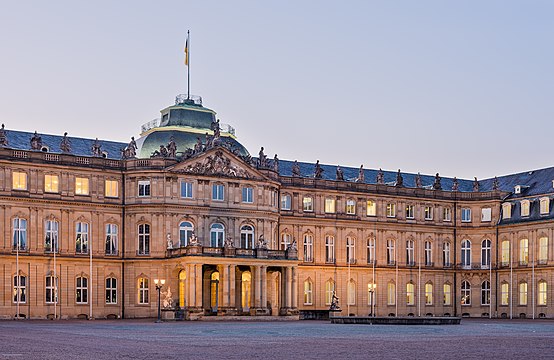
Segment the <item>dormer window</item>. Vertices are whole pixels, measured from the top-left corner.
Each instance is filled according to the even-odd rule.
[[[507,219],[511,218],[512,203],[504,203],[502,206],[502,217],[503,219]]]
[[[544,198],[540,198],[540,213],[541,215],[545,215],[549,213],[549,200],[551,200],[547,197],[542,197]]]
[[[520,204],[521,206],[521,216],[524,217],[529,216],[530,210],[530,201],[528,200],[522,200]]]
[[[516,185],[514,189],[514,193],[516,194],[520,194],[521,192],[521,187],[520,185]]]

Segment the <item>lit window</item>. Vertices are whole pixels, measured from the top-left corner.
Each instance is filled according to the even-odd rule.
[[[16,303],[26,303],[26,285],[27,281],[26,280],[26,276],[19,275],[17,275],[13,277],[13,302]]]
[[[522,200],[520,204],[521,206],[521,215],[522,217],[529,216],[530,210],[530,204],[529,200]]]
[[[367,203],[367,216],[376,216],[376,204],[374,201],[370,200],[368,200]]]
[[[313,201],[312,197],[304,197],[303,200],[303,211],[306,212],[313,212]]]
[[[368,283],[368,305],[372,306],[373,305],[375,304],[375,296],[376,284],[374,283]]]
[[[504,203],[502,206],[502,217],[503,219],[507,219],[511,218],[512,203]]]
[[[87,178],[76,177],[75,180],[75,194],[78,195],[89,195],[89,179]]]
[[[396,217],[396,208],[394,203],[388,203],[386,207],[386,216],[389,217],[393,218]]]
[[[118,226],[115,224],[106,224],[106,233],[105,250],[105,254],[108,255],[117,255],[118,241]]]
[[[140,255],[149,255],[150,245],[150,225],[148,224],[139,224],[138,227],[138,250],[137,254]]]
[[[509,305],[509,285],[507,282],[503,282],[501,285],[501,305],[505,306]]]
[[[519,305],[527,305],[527,292],[528,284],[525,282],[521,282],[519,285]]]
[[[110,278],[106,278],[105,295],[106,293],[106,304],[117,304],[117,280],[112,277],[108,277]]]
[[[432,245],[431,241],[425,241],[424,246],[424,256],[425,266],[433,266],[432,255]]]
[[[116,180],[105,180],[105,196],[108,197],[118,197],[118,181]]]
[[[548,238],[543,236],[539,238],[539,249],[538,260],[540,264],[544,264],[547,262],[548,256]]]
[[[329,235],[328,234],[325,238],[325,245],[326,263],[333,263],[335,262],[334,241],[335,240],[333,236]]]
[[[538,282],[538,305],[541,306],[546,306],[547,304],[547,282],[543,280],[542,280]]]
[[[492,209],[490,208],[482,208],[481,219],[482,222],[490,222],[492,218]]]
[[[150,181],[148,180],[141,180],[143,181],[138,181],[138,196],[141,197],[149,197],[151,194],[151,188]]]
[[[211,247],[223,247],[225,235],[225,228],[223,224],[219,223],[215,223],[211,225],[210,230],[210,243]]]
[[[450,259],[450,254],[451,244],[448,242],[444,242],[443,245],[443,265],[444,267],[448,267],[451,266]]]
[[[425,206],[424,209],[424,216],[425,220],[432,220],[433,218],[433,208],[430,206]]]
[[[333,300],[333,296],[335,292],[335,285],[333,281],[332,280],[328,280],[325,285],[325,304],[330,306]]]
[[[224,199],[224,185],[220,184],[213,184],[212,187],[212,200],[219,201],[223,201]]]
[[[444,284],[443,287],[443,305],[451,305],[451,285],[449,284]]]
[[[59,191],[59,180],[58,175],[47,175],[49,174],[45,175],[44,191],[47,192],[54,193],[58,193]]]
[[[549,212],[549,199],[548,197],[544,197],[540,199],[540,214],[543,215],[548,214]]]
[[[491,259],[491,241],[487,239],[486,239],[482,241],[481,250],[481,268],[488,268],[490,267]]]
[[[335,199],[326,198],[325,201],[325,213],[335,213]]]
[[[241,279],[241,304],[243,311],[249,311],[251,305],[251,301],[252,295],[251,297],[252,283],[252,275],[250,271],[243,271]],[[212,294],[217,295],[218,294]]]
[[[351,279],[348,283],[347,292],[348,290],[347,299],[347,304],[350,305],[355,305],[356,301],[356,283],[352,280]]]
[[[461,253],[462,267],[467,268],[471,268],[471,242],[467,239],[466,239],[462,241],[461,246]]]
[[[192,182],[185,181],[181,181],[180,184],[180,194],[181,198],[185,198],[192,199],[193,197],[193,186]]]
[[[406,304],[410,306],[415,304],[415,288],[414,284],[410,283],[408,283],[406,287]]]
[[[292,242],[292,235],[286,232],[281,234],[281,250],[287,250],[289,246]]]
[[[249,187],[243,187],[242,190],[242,202],[245,203],[253,203],[253,188]]]
[[[462,208],[461,210],[462,220],[460,221],[465,222],[471,222],[471,209],[469,208]]]
[[[304,245],[303,243],[304,249],[304,261],[307,262],[312,262],[313,260],[313,235],[309,234],[305,234],[304,237]]]
[[[356,203],[354,200],[350,199],[346,201],[346,213],[350,215],[352,215],[356,214]]]
[[[20,172],[14,171],[12,174],[12,189],[17,190],[27,190],[27,174],[24,172]]]
[[[519,243],[520,244],[519,253],[519,259],[520,265],[526,265],[528,264],[529,254],[528,243],[528,239],[521,239]]]
[[[471,289],[470,284],[469,282],[464,280],[461,284],[461,305],[471,305]]]
[[[81,222],[77,222],[76,225],[76,235],[75,239],[76,249],[76,253],[81,254],[88,254],[89,249],[88,248],[88,232],[89,224],[87,223]]]
[[[193,234],[194,230],[193,224],[190,222],[186,221],[179,223],[179,245],[180,247],[184,247],[188,246],[189,242],[190,239]]]
[[[347,236],[346,239],[346,258],[348,263],[352,264],[356,263],[355,254],[355,240],[353,237]]]
[[[370,264],[374,263],[375,259],[375,239],[374,237],[370,237],[367,241],[367,260],[368,264]]]
[[[54,220],[45,220],[45,241],[44,246],[46,252],[58,252],[58,222]]]
[[[306,280],[304,283],[304,305],[312,305],[313,303],[312,295],[313,291],[313,285],[311,281],[310,280]]]
[[[406,205],[406,218],[409,219],[414,219],[414,205]]]
[[[395,265],[396,261],[395,254],[395,240],[390,239],[388,240],[387,241],[387,264],[390,265]]]
[[[490,294],[491,296],[490,282],[488,281],[483,281],[481,285],[481,305],[490,305]]]
[[[284,210],[291,210],[291,196],[287,194],[283,194],[282,196],[281,194],[281,209]]]
[[[415,264],[414,257],[414,241],[412,240],[407,240],[406,243],[406,265],[411,266],[412,266]]]
[[[396,303],[396,288],[395,283],[391,282],[387,284],[387,304],[390,305],[395,305]]]
[[[54,276],[46,276],[45,287],[45,302],[50,304],[53,303],[57,303],[58,301],[58,277],[54,278]]]
[[[432,305],[433,303],[433,287],[432,283],[426,283],[425,286],[425,304],[428,305]]]
[[[504,240],[501,244],[501,260],[502,266],[508,266],[510,262],[510,243],[508,240]]]
[[[81,277],[77,277],[76,282],[76,303],[79,304],[84,304],[88,303],[88,279],[85,277],[79,276]]]
[[[245,226],[241,227],[240,234],[240,247],[244,249],[254,249],[254,229],[252,226],[248,225],[243,225]]]
[[[149,288],[148,279],[142,277],[138,279],[138,303],[141,304],[148,304],[149,302]]]
[[[451,208],[447,207],[443,208],[443,221],[448,222],[452,221],[451,220],[451,215],[452,211]]]
[[[13,241],[12,248],[15,250],[27,250],[27,232],[26,234],[27,226],[27,219],[15,218],[13,220]]]

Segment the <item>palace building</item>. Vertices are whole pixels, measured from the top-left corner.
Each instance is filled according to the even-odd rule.
[[[378,316],[444,316],[554,318],[554,209],[554,167],[478,181],[387,171],[303,163],[266,156],[263,148],[254,157],[238,142],[233,127],[219,123],[213,110],[204,107],[199,97],[178,96],[174,104],[161,111],[161,118],[144,125],[140,137],[127,143],[18,131],[3,127],[0,131],[0,318],[125,318],[156,317],[158,304],[157,287],[161,287],[160,301],[165,318],[198,319],[209,316],[277,316],[306,319],[327,317],[331,306],[340,306],[340,315]]]

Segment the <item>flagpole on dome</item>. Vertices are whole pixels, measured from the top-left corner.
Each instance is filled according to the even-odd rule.
[[[190,51],[189,47],[190,41],[190,30],[187,31],[187,36],[184,53],[185,51],[185,64],[187,67],[187,100],[190,100],[190,72],[189,57]]]

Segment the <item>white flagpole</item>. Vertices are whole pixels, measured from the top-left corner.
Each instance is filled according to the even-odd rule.
[[[58,246],[57,239],[56,237],[55,242],[56,240],[55,247],[53,243],[53,245],[54,255],[53,253],[54,259],[54,280],[53,278],[54,285],[53,283],[54,289],[54,315],[54,319],[57,319],[57,291],[58,293],[57,284],[57,277],[56,258],[56,254]],[[57,235],[57,230],[56,233]]]
[[[512,257],[513,245],[513,234],[511,234],[510,241],[509,262],[510,260],[510,285],[509,289],[510,315],[510,319],[514,318],[513,317],[513,305],[512,301],[513,297],[513,290],[514,292],[513,285],[513,261]]]
[[[536,236],[536,232],[535,230],[532,234],[532,242],[531,246],[532,256],[532,319],[535,319],[535,250]]]
[[[92,297],[93,291],[92,281],[93,279],[93,266],[92,243],[92,235],[89,231],[88,243],[89,249],[89,280],[87,286],[88,297],[89,305],[89,320],[93,318],[93,310],[92,303],[93,295]]]
[[[20,306],[20,284],[19,263],[19,258],[20,236],[20,231],[17,235],[16,248],[16,277],[17,281],[16,282],[17,286],[16,297],[16,314],[18,320],[20,316],[19,304]],[[14,230],[14,236],[16,235],[15,230],[16,232],[15,227]],[[18,227],[19,229],[19,225],[18,223]]]
[[[418,252],[418,289],[417,293],[418,311],[418,316],[421,317],[421,260],[422,243],[421,239],[422,235],[420,234],[419,233]]]

